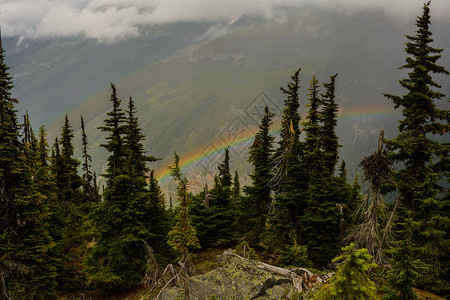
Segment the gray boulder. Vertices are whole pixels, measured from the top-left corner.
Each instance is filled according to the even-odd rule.
[[[289,299],[294,291],[294,287],[288,278],[257,267],[256,262],[250,260],[237,258],[230,258],[225,266],[219,268],[208,273],[191,277],[189,281],[190,295],[192,300],[225,299],[237,299],[241,300],[248,299],[266,300],[279,299]],[[161,295],[161,300],[183,299],[183,288],[172,287],[165,290]]]

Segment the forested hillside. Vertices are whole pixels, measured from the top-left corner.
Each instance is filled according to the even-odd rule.
[[[5,59],[5,49],[0,50],[0,299],[125,299],[130,292],[140,288],[150,300],[161,296],[170,285],[180,287],[182,299],[197,299],[188,279],[202,271],[194,266],[199,255],[225,248],[235,248],[234,257],[258,261],[266,268],[286,274],[293,286],[292,299],[417,299],[416,288],[449,298],[449,232],[450,216],[448,183],[449,157],[449,122],[448,98],[441,86],[441,80],[448,82],[449,74],[440,57],[449,56],[432,37],[429,2],[424,4],[415,24],[415,32],[405,37],[403,76],[394,90],[384,89],[379,93],[401,114],[397,133],[385,137],[385,130],[379,128],[369,141],[376,146],[371,154],[358,158],[359,174],[349,175],[338,130],[341,101],[336,91],[345,83],[335,69],[341,62],[326,61],[319,50],[310,56],[324,63],[316,77],[308,66],[292,68],[290,77],[280,88],[280,111],[275,102],[263,92],[261,103],[237,109],[260,112],[246,114],[246,119],[258,117],[255,128],[244,132],[227,131],[220,144],[211,142],[209,165],[197,174],[210,178],[207,184],[192,183],[184,172],[191,157],[184,159],[175,152],[156,153],[145,146],[149,137],[143,128],[147,120],[132,95],[121,96],[134,88],[121,88],[112,83],[100,109],[106,107],[107,113],[96,115],[91,110],[91,131],[87,129],[84,115],[71,118],[67,113],[54,139],[49,139],[46,127],[33,128],[32,114],[19,115],[13,91],[13,79]],[[249,61],[245,57],[203,56],[196,51],[180,60],[213,60],[223,67],[232,61],[257,66],[266,80],[286,73],[276,68]],[[147,97],[158,99],[149,106],[156,110],[167,101],[179,101],[182,90],[170,89],[171,80],[156,82],[146,88]],[[206,96],[190,107],[184,106],[171,110],[177,121],[196,116],[214,95],[214,88],[225,94],[220,82],[205,82]],[[166,174],[172,176],[176,191],[172,197],[162,192],[159,179]],[[307,273],[311,282],[322,274],[326,279],[304,293],[302,278],[294,271]],[[244,174],[232,154],[245,151],[251,171]],[[150,138],[153,144],[164,138],[179,147],[178,136],[167,138],[168,133],[161,130]],[[154,173],[162,156],[174,159],[158,177]],[[262,290],[251,299],[280,299]],[[107,157],[91,154],[98,145],[102,148]],[[128,83],[138,85],[136,73]],[[212,270],[215,263],[210,262],[204,272]],[[241,81],[240,89],[246,90],[246,81]],[[237,91],[228,91],[230,100]],[[93,105],[98,100],[94,97],[88,105]],[[357,103],[347,102],[347,109]],[[174,127],[187,125],[181,121]],[[364,147],[355,142],[352,147]],[[208,294],[210,300],[218,295]]]

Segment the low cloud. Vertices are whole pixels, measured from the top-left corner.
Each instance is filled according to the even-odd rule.
[[[93,39],[102,42],[112,42],[138,36],[142,27],[160,24],[183,21],[232,21],[244,13],[262,16],[270,19],[276,17],[281,8],[298,7],[305,5],[318,5],[352,14],[371,9],[381,10],[387,15],[400,20],[412,20],[420,11],[422,0],[376,0],[282,0],[201,0],[0,0],[0,23],[2,27],[2,34],[6,36],[16,36],[24,38],[61,37],[76,36]],[[446,22],[450,21],[450,0],[433,0],[432,5],[432,12],[433,18]]]

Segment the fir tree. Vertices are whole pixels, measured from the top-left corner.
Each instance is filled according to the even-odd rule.
[[[280,88],[286,97],[281,126],[279,146],[274,153],[273,162],[273,176],[271,183],[276,194],[272,209],[269,215],[268,222],[265,232],[265,237],[271,246],[281,248],[286,244],[292,242],[292,238],[296,239],[300,239],[300,231],[299,220],[306,206],[307,175],[304,168],[303,161],[303,149],[299,139],[300,135],[300,115],[298,111],[300,105],[298,91],[300,82],[299,78],[300,68],[292,76],[292,81],[288,83],[287,88]]]
[[[233,178],[233,182],[231,194],[232,199],[232,203],[236,203],[237,204],[239,202],[240,198],[241,191],[239,177],[237,171],[235,171],[235,175]]]
[[[436,140],[436,136],[445,134],[448,129],[450,114],[448,110],[437,108],[437,102],[446,96],[438,90],[442,87],[432,79],[432,74],[450,75],[448,71],[437,63],[443,50],[432,47],[432,33],[430,29],[430,2],[424,4],[421,16],[418,16],[416,22],[417,30],[415,36],[406,36],[407,40],[405,50],[407,54],[406,63],[400,68],[409,70],[408,77],[399,82],[402,87],[406,89],[407,93],[401,96],[386,94],[384,95],[392,100],[396,108],[402,107],[403,119],[399,121],[399,134],[396,138],[386,141],[390,156],[394,163],[399,163],[400,167],[393,175],[400,196],[399,201],[402,207],[407,209],[406,214],[420,223],[415,234],[417,246],[423,250],[421,257],[425,263],[430,264],[433,271],[433,282],[422,282],[421,287],[443,293],[442,283],[448,275],[449,263],[443,258],[448,256],[448,228],[449,220],[448,215],[442,210],[445,206],[445,193],[441,193],[442,189],[438,183],[448,171],[448,154],[450,145]]]
[[[449,149],[447,144],[442,144],[432,139],[430,135],[434,134],[441,135],[449,128],[445,122],[450,119],[449,111],[436,108],[435,101],[446,97],[441,92],[434,90],[442,87],[432,79],[431,73],[448,75],[450,73],[445,68],[436,64],[443,50],[434,48],[430,45],[433,41],[430,29],[430,2],[423,5],[423,14],[416,20],[417,31],[415,36],[406,36],[408,40],[405,51],[408,55],[406,62],[401,68],[411,70],[408,74],[408,78],[400,80],[400,85],[409,92],[402,96],[388,94],[384,95],[392,100],[397,108],[401,107],[404,118],[399,121],[399,129],[400,133],[396,138],[386,141],[391,156],[394,162],[403,162],[405,166],[394,174],[401,197],[402,205],[417,212],[422,200],[416,196],[427,176],[428,167],[434,156],[438,157],[445,156]]]
[[[142,133],[138,123],[138,119],[136,115],[136,111],[134,103],[131,97],[129,99],[126,121],[125,119],[126,125],[124,138],[125,148],[127,152],[128,172],[129,176],[133,179],[138,179],[138,177],[141,181],[146,177],[146,173],[150,170],[145,163],[150,162],[157,161],[158,159],[152,156],[145,155],[145,151],[142,143],[145,137]]]
[[[338,263],[337,272],[330,280],[329,283],[325,284],[314,296],[313,299],[320,300],[339,300],[344,299],[348,300],[367,299],[380,299],[376,294],[375,284],[369,278],[367,271],[372,268],[376,267],[376,264],[370,262],[372,258],[371,255],[367,254],[367,249],[362,249],[356,250],[354,244],[349,244],[351,245],[342,248],[343,254],[333,260],[333,263]]]
[[[185,299],[189,299],[189,281],[188,277],[192,274],[192,264],[189,255],[189,248],[197,248],[200,246],[195,230],[190,223],[189,208],[191,201],[188,191],[188,183],[186,178],[183,178],[179,165],[179,156],[175,153],[175,158],[174,165],[170,167],[170,171],[173,178],[178,182],[177,191],[179,202],[179,209],[176,214],[175,218],[176,218],[175,224],[171,231],[168,234],[168,243],[174,250],[183,254],[183,265],[185,278],[184,285],[184,295]]]
[[[60,145],[60,153],[58,162],[56,163],[61,164],[57,167],[58,171],[56,177],[60,201],[63,201],[66,205],[69,203],[79,203],[81,198],[81,192],[79,189],[82,185],[82,180],[78,173],[79,161],[73,157],[74,155],[74,148],[72,142],[74,136],[67,114],[62,129],[61,137],[59,141]]]
[[[152,170],[150,176],[148,183],[149,206],[148,211],[149,211],[148,218],[148,227],[150,232],[154,235],[151,239],[149,243],[156,252],[162,253],[166,250],[167,244],[166,238],[169,230],[169,221],[167,217],[164,202],[164,197]]]
[[[15,107],[16,100],[11,97],[12,79],[8,72],[8,68],[4,61],[4,51],[0,43],[0,225],[2,229],[0,235],[0,285],[2,298],[25,299],[43,299],[52,297],[56,283],[54,278],[56,274],[53,260],[49,255],[50,250],[53,246],[53,242],[48,232],[46,221],[49,216],[49,212],[45,196],[41,194],[32,178],[33,174],[24,152],[24,145],[19,142],[19,128]]]
[[[309,258],[318,266],[323,266],[327,264],[332,257],[336,254],[336,250],[339,239],[339,228],[338,224],[339,216],[336,208],[336,204],[338,200],[336,193],[336,189],[333,189],[334,181],[326,167],[326,163],[325,156],[320,145],[320,121],[319,117],[320,101],[318,97],[319,91],[319,87],[317,79],[313,77],[309,90],[308,106],[309,108],[304,127],[306,134],[304,149],[305,169],[308,174],[309,180],[308,191],[308,205],[305,209],[305,212],[301,219],[302,229],[304,233],[303,237],[307,242]]]
[[[271,187],[270,182],[272,178],[271,170],[272,166],[273,144],[274,139],[269,132],[273,116],[266,105],[264,115],[259,126],[259,131],[255,134],[255,139],[249,150],[249,161],[253,167],[253,171],[250,175],[252,185],[244,187],[244,192],[249,196],[243,199],[244,203],[242,204],[240,222],[246,224],[247,231],[253,231],[254,241],[251,243],[256,243],[263,231],[268,213],[268,208],[271,201]]]
[[[107,178],[108,182],[118,175],[127,174],[126,158],[127,160],[126,151],[124,145],[123,136],[126,130],[126,126],[124,125],[125,119],[125,114],[120,107],[121,101],[117,96],[116,88],[114,84],[111,84],[112,93],[111,94],[111,101],[113,106],[112,110],[107,113],[108,118],[104,120],[104,126],[98,128],[109,134],[106,138],[108,143],[100,145],[103,147],[110,153],[108,160],[106,172],[103,176]]]
[[[83,118],[81,115],[81,123],[82,145],[82,164],[83,178],[84,182],[83,187],[84,193],[90,203],[93,199],[93,193],[94,193],[92,185],[93,175],[90,169],[91,167],[92,159],[88,152],[88,147],[87,136],[85,131],[85,127]]]
[[[323,87],[325,88],[325,93],[321,95],[321,102],[323,106],[323,110],[319,114],[322,125],[320,128],[320,140],[321,147],[324,153],[326,169],[327,169],[330,175],[333,175],[338,159],[338,148],[340,147],[337,135],[336,136],[335,130],[337,123],[337,118],[338,106],[335,101],[335,81],[337,74],[330,76],[330,83],[323,83]]]
[[[117,97],[115,86],[111,84],[112,90],[111,100],[113,104],[113,110],[107,113],[108,117],[102,130],[109,133],[107,144],[101,145],[109,151],[108,164],[105,176],[108,180],[103,196],[104,201],[98,204],[90,216],[100,235],[97,242],[90,252],[87,271],[89,281],[100,288],[109,290],[129,288],[139,283],[146,269],[146,262],[147,252],[146,243],[156,236],[148,229],[150,212],[150,195],[145,188],[146,159],[142,145],[143,136],[140,131],[135,113],[134,104],[130,98],[128,121],[120,108],[120,101]]]
[[[421,261],[414,258],[413,227],[417,226],[417,222],[415,222],[410,218],[408,218],[399,224],[399,228],[396,233],[399,239],[389,251],[392,256],[391,263],[392,269],[388,271],[388,281],[390,284],[388,296],[385,298],[390,299],[412,300],[417,298],[413,290],[414,285],[419,276],[419,271],[425,267]]]
[[[230,170],[230,162],[229,151],[229,147],[226,147],[225,149],[223,162],[220,163],[218,167],[219,174],[219,178],[220,186],[225,189],[230,189],[231,191],[232,181],[232,176]]]
[[[97,241],[89,253],[86,270],[89,282],[98,288],[106,290],[117,290],[126,289],[139,284],[146,270],[147,253],[144,241],[150,240],[153,236],[147,228],[148,220],[148,197],[147,192],[142,190],[128,175],[118,175],[110,180],[103,194],[104,201],[98,204],[89,216],[99,234]]]

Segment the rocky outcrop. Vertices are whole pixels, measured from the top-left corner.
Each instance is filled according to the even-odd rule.
[[[224,266],[205,274],[192,277],[189,280],[190,296],[192,300],[223,299],[255,299],[259,300],[280,299],[290,299],[293,293],[299,290],[305,290],[309,283],[306,279],[306,277],[298,276],[300,283],[300,287],[294,287],[292,275],[289,270],[276,267],[264,264],[258,261],[254,261],[238,257],[231,252],[226,252],[217,259],[224,264]],[[182,299],[183,288],[172,287],[163,291],[160,299],[167,300]],[[280,270],[285,270],[287,274],[280,274]],[[312,274],[306,276],[310,278]]]

